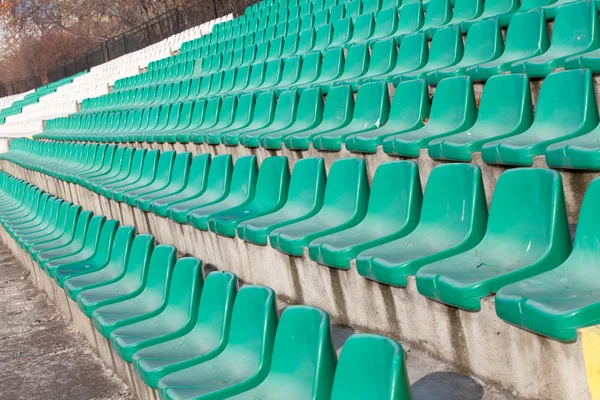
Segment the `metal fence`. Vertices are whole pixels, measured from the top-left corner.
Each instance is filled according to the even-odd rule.
[[[42,80],[40,76],[29,76],[22,80],[5,83],[0,83],[0,97],[3,97],[26,92],[37,88],[42,86]]]
[[[239,15],[243,13],[247,5],[252,4],[255,0],[202,0],[191,5],[173,9],[131,30],[105,41],[95,48],[89,50],[84,54],[67,63],[54,67],[47,71],[48,82],[53,82],[107,62],[124,55],[138,50],[153,44],[178,33],[216,18],[232,13]]]

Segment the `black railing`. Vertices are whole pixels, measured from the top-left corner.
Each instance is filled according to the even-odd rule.
[[[6,83],[0,83],[0,97],[3,97],[26,92],[30,90],[36,89],[42,85],[42,80],[40,76],[30,76],[18,81],[14,81]]]

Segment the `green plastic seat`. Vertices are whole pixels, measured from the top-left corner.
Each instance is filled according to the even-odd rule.
[[[319,79],[310,86],[319,86],[324,93],[328,93],[334,85],[340,82],[353,81],[364,76],[367,72],[370,60],[370,50],[367,44],[363,43],[350,46],[347,50],[345,60],[343,63],[343,71],[340,75],[337,68],[340,64],[338,62],[339,58],[343,57],[344,51],[341,49],[334,49],[327,52],[325,56],[331,55],[327,65],[327,74],[321,73]],[[325,68],[325,58],[323,62]]]
[[[362,85],[367,82],[383,80],[387,82],[392,82],[393,78],[402,74],[420,69],[426,65],[428,58],[428,54],[427,39],[423,33],[408,35],[403,38],[399,48],[396,52],[395,48],[385,55],[397,56],[390,62],[391,68],[386,68],[383,62],[378,64],[385,67],[374,69],[370,67],[366,75],[357,82]],[[391,41],[394,39],[390,38],[385,41]]]
[[[419,269],[428,264],[462,253],[475,247],[483,238],[487,220],[487,208],[480,168],[474,165],[468,164],[446,164],[433,169],[428,179],[423,199],[419,223],[414,231],[403,237],[361,252],[356,259],[357,272],[366,278],[393,286],[406,287],[409,277],[416,274]]]
[[[307,150],[314,137],[321,134],[343,128],[349,124],[352,119],[354,100],[352,94],[351,86],[345,85],[332,88],[328,93],[325,100],[325,105],[323,109],[323,117],[320,123],[314,128],[291,134],[284,138],[284,144],[289,149]]]
[[[119,299],[120,301],[95,308],[91,317],[93,324],[100,334],[109,339],[112,332],[120,327],[148,319],[161,313],[165,309],[175,264],[176,250],[173,246],[161,245],[154,249],[147,270],[147,276],[141,288],[133,288],[137,293],[132,297],[125,299]],[[85,296],[87,292],[83,291],[79,296]]]
[[[45,265],[48,261],[61,258],[66,257],[79,252],[83,246],[86,233],[92,219],[92,212],[85,210],[80,213],[76,220],[76,225],[74,222],[65,227],[62,235],[55,241],[38,244],[30,249],[30,253],[35,261],[39,264],[40,268],[44,269]],[[98,217],[93,220],[92,228],[99,229],[104,221],[103,217]]]
[[[196,320],[191,330],[175,338],[147,346],[137,351],[133,356],[133,365],[140,378],[151,387],[157,389],[159,380],[167,375],[198,363],[202,360],[207,360],[222,352],[226,345],[231,321],[233,306],[237,291],[237,278],[233,273],[215,271],[208,275],[202,289]]]
[[[453,4],[452,17],[450,21],[449,20],[449,25],[457,25],[461,26],[462,30],[466,31],[470,30],[470,24],[467,30],[464,25],[466,21],[471,21],[475,20],[482,14],[484,7],[484,2],[481,0],[455,0]]]
[[[201,358],[192,366],[167,375],[159,381],[158,389],[164,399],[174,399],[202,398],[206,396],[224,398],[238,394],[253,388],[260,384],[268,375],[271,363],[275,333],[277,326],[277,313],[274,292],[269,288],[257,286],[246,286],[238,291],[233,309],[227,344],[221,353],[209,359]]]
[[[256,181],[255,195],[249,200],[238,206],[234,207],[212,214],[208,224],[211,231],[223,236],[234,237],[236,233],[236,228],[240,223],[249,219],[255,218],[270,214],[279,210],[286,203],[289,186],[290,176],[287,157],[277,156],[265,158],[261,164]]]
[[[312,217],[318,212],[322,205],[326,179],[324,163],[322,158],[307,158],[298,161],[295,165],[291,176],[287,199],[283,207],[276,211],[268,214],[243,221],[237,226],[237,235],[243,240],[262,245],[266,245],[268,236],[274,229]]]
[[[335,85],[346,84],[352,85],[354,91],[357,91],[359,86],[363,83],[370,81],[372,77],[390,73],[394,68],[398,58],[396,46],[394,39],[390,38],[373,44],[368,69],[366,72],[358,81],[354,79],[343,81],[336,81]]]
[[[456,27],[447,27],[436,31],[431,42],[427,62],[422,68],[407,72],[393,78],[395,86],[402,81],[414,79],[424,79],[428,73],[441,69],[450,67],[458,63],[463,58],[463,43],[460,28]],[[402,49],[402,43],[399,48]]]
[[[182,186],[176,185],[170,193],[160,198],[153,200],[150,205],[151,211],[155,214],[162,217],[167,217],[169,208],[173,205],[187,200],[195,198],[201,194],[206,187],[207,178],[211,160],[210,154],[198,154],[192,158],[186,178],[182,182]]]
[[[260,146],[269,149],[281,149],[285,138],[296,133],[299,133],[313,129],[322,121],[324,104],[322,94],[319,88],[309,88],[302,91],[298,100],[297,110],[294,123],[287,128],[265,134],[260,137]]]
[[[420,128],[427,119],[429,115],[430,104],[427,83],[423,80],[414,80],[400,83],[396,88],[393,97],[388,120],[384,125],[376,129],[347,136],[345,140],[345,148],[353,152],[370,153],[375,153],[386,137],[392,136],[402,132],[414,130]]]
[[[165,342],[187,332],[192,329],[196,321],[203,280],[202,273],[202,264],[200,260],[190,257],[178,259],[174,269],[167,295],[165,308],[158,314],[148,319],[123,326],[111,332],[110,341],[115,352],[124,360],[131,363],[135,352],[151,345]]]
[[[426,148],[431,140],[453,134],[471,128],[476,121],[476,106],[470,77],[459,76],[442,80],[436,90],[433,98],[429,120],[425,125],[416,130],[406,132],[386,138],[383,142],[383,150],[388,154],[399,155],[409,157],[418,157],[422,149]]]
[[[369,192],[364,160],[353,158],[339,160],[333,163],[329,173],[325,190],[322,208],[314,215],[306,219],[273,230],[269,236],[269,241],[272,247],[279,251],[296,256],[302,256],[304,247],[317,238],[338,232],[357,225],[364,217],[366,213]]]
[[[194,227],[205,231],[209,229],[209,220],[212,219],[213,215],[236,207],[243,207],[252,201],[255,195],[258,171],[258,168],[256,156],[246,156],[237,159],[235,166],[231,175],[230,183],[227,187],[227,192],[214,201],[195,207],[187,212],[187,223]]]
[[[476,81],[487,80],[493,76],[510,71],[510,68],[513,63],[535,57],[547,51],[550,44],[547,27],[547,23],[543,13],[540,9],[527,12],[515,14],[510,21],[506,35],[506,41],[503,53],[497,58],[493,60],[468,67],[464,72]]]
[[[583,327],[596,325],[598,321],[598,284],[596,278],[597,245],[598,241],[597,229],[598,223],[597,203],[600,192],[600,181],[594,180],[588,187],[582,204],[575,236],[573,250],[566,260],[555,268],[543,273],[523,279],[501,288],[495,296],[497,316],[512,324],[536,333],[566,342],[574,342],[578,339],[577,330]]]
[[[136,149],[129,164],[129,168],[125,171],[122,177],[118,180],[106,183],[101,186],[98,186],[96,193],[105,197],[110,198],[112,189],[121,186],[125,182],[129,183],[133,183],[135,178],[140,176],[146,154],[146,149]]]
[[[418,223],[420,212],[422,195],[417,165],[413,162],[403,161],[382,163],[376,170],[371,189],[366,216],[359,224],[348,229],[315,239],[308,246],[310,258],[321,264],[342,269],[350,269],[350,260],[355,258],[362,251],[404,236],[414,230]]]
[[[424,22],[421,30],[425,32],[429,38],[436,30],[436,29],[444,26],[450,22],[452,18],[452,5],[450,0],[430,0],[427,6]]]
[[[252,117],[251,118],[250,123],[243,127],[243,129],[231,129],[220,134],[221,143],[230,146],[236,146],[240,144],[240,138],[241,134],[246,134],[254,132],[252,131],[264,130],[270,126],[273,122],[276,105],[275,93],[272,91],[264,92],[257,95]]]
[[[330,398],[335,368],[337,358],[332,341],[330,329],[330,320],[327,313],[319,309],[306,306],[290,306],[283,311],[276,333],[270,371],[264,381],[254,388],[229,398],[241,400],[268,399],[311,399]]]
[[[148,150],[145,155],[141,169],[117,186],[113,187],[109,189],[110,198],[115,201],[122,202],[124,201],[124,195],[127,194],[137,193],[138,190],[141,190],[148,185],[153,182],[157,169],[161,153],[157,150]],[[173,157],[170,154],[168,158]]]
[[[482,148],[482,158],[487,163],[512,165],[531,166],[535,156],[542,155],[549,145],[564,140],[580,136],[593,130],[598,125],[598,115],[591,73],[587,70],[571,70],[551,74],[544,81],[540,90],[533,122],[530,128],[523,133],[487,143]]]
[[[374,82],[363,85],[357,93],[355,105],[350,101],[353,112],[352,119],[347,125],[342,128],[328,131],[313,137],[312,142],[313,147],[318,150],[337,151],[341,150],[342,145],[348,135],[358,134],[376,129],[387,122],[389,114],[390,104],[386,82]]]
[[[171,174],[166,184],[159,189],[150,193],[144,194],[137,197],[135,204],[137,208],[141,209],[143,211],[150,211],[151,208],[154,201],[170,195],[174,192],[180,191],[186,184],[190,170],[191,164],[192,154],[187,152],[179,152],[174,160]]]
[[[419,293],[440,302],[471,311],[477,311],[481,309],[480,299],[493,294],[505,285],[519,281],[547,271],[558,266],[568,257],[571,250],[571,241],[560,175],[555,171],[544,169],[514,169],[501,174],[494,191],[486,233],[481,242],[471,250],[425,266],[418,271],[416,280]]]
[[[137,240],[132,245],[131,257],[128,257],[124,268],[124,274],[112,282],[80,290],[76,296],[76,300],[81,311],[87,316],[91,318],[95,309],[105,305],[117,303],[137,296],[144,288],[147,277],[149,262],[155,247],[154,237],[150,235],[139,235],[142,239]],[[133,245],[136,245],[134,250]]]
[[[251,92],[240,96],[237,102],[232,103],[231,109],[228,110],[226,118],[215,119],[211,126],[196,133],[190,136],[191,143],[204,143],[216,145],[221,143],[221,135],[231,131],[235,132],[245,128],[251,123],[255,105],[255,95]],[[220,108],[220,101],[215,99],[216,103]],[[220,121],[224,121],[223,125]]]
[[[484,87],[475,124],[467,130],[437,139],[432,140],[428,146],[428,154],[431,158],[467,162],[471,161],[473,152],[480,151],[483,145],[488,142],[522,133],[531,126],[533,119],[533,112],[529,80],[526,75],[520,74],[494,76],[489,79]]]
[[[152,176],[148,175],[144,176],[148,182],[146,185],[138,186],[134,189],[126,191],[123,195],[123,201],[130,206],[135,206],[138,199],[143,198],[142,195],[150,195],[163,189],[169,184],[173,168],[174,161],[178,155],[173,151],[165,151],[160,153],[155,172]]]
[[[59,271],[61,276],[89,271],[102,267],[106,262],[113,241],[117,230],[119,226],[119,222],[115,220],[108,220],[103,216],[96,216],[91,220],[80,251],[69,256],[51,260],[45,263],[44,268],[50,277],[57,280]]]
[[[169,206],[167,210],[167,216],[174,221],[183,224],[187,223],[187,216],[188,212],[196,208],[222,201],[229,193],[232,176],[233,165],[232,158],[230,154],[217,155],[212,159],[206,180],[206,184],[202,186],[198,194],[182,200]]]
[[[471,26],[467,34],[464,50],[464,54],[461,60],[457,64],[428,73],[426,77],[428,84],[433,85],[437,84],[441,79],[466,74],[466,70],[470,67],[496,59],[501,55],[504,49],[504,43],[498,19],[489,19],[477,23]]]
[[[33,233],[30,235],[24,236],[19,239],[20,245],[33,256],[33,252],[37,249],[51,248],[52,244],[56,243],[56,241],[60,239],[64,231],[67,227],[74,226],[77,218],[81,210],[81,207],[64,201],[61,205],[56,219],[52,221],[48,227],[37,233]]]
[[[404,3],[398,10],[398,19],[396,28],[394,32],[384,38],[372,39],[368,42],[372,44],[384,39],[391,38],[399,45],[405,36],[419,31],[422,27],[424,22],[424,14],[421,1],[416,2],[410,3],[402,2]]]
[[[239,136],[239,143],[244,146],[254,148],[259,147],[260,141],[261,138],[266,135],[290,128],[295,123],[298,106],[298,95],[297,91],[292,89],[279,94],[277,100],[275,110],[272,117],[272,122],[265,127],[261,129],[243,131]]]
[[[136,229],[132,226],[121,226],[115,234],[115,238],[109,251],[104,255],[104,259],[98,257],[96,262],[99,267],[73,274],[63,274],[62,271],[57,271],[56,280],[70,298],[75,301],[79,293],[84,290],[112,283],[123,277],[126,271],[125,269],[132,250],[140,250],[140,243],[145,241],[148,242],[148,235],[136,235]]]
[[[354,334],[343,345],[335,373],[332,390],[331,399],[336,400],[386,399],[403,400],[411,400],[410,386],[406,369],[404,352],[400,344],[392,339],[374,334]]]
[[[566,58],[600,48],[600,34],[597,8],[594,2],[581,1],[567,4],[561,7],[557,13],[552,32],[552,39],[549,48],[541,55],[511,64],[511,71],[515,73],[525,73],[531,77],[544,77],[558,68],[564,67]]]

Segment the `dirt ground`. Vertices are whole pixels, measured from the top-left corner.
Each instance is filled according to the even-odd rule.
[[[86,341],[53,306],[45,295],[37,289],[27,277],[27,271],[13,257],[7,248],[0,246],[0,400],[17,399],[31,400],[42,399],[74,399],[123,400],[132,398],[128,389],[121,380],[103,365]]]

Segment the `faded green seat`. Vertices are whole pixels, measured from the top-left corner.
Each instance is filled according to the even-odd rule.
[[[428,73],[455,65],[462,59],[464,50],[463,45],[462,36],[460,28],[456,27],[446,27],[435,32],[431,41],[427,63],[420,68],[394,77],[393,81],[395,85],[402,81],[414,79],[424,79]],[[401,43],[400,48],[403,48]]]
[[[350,122],[342,128],[331,130],[317,135],[312,138],[312,142],[313,148],[320,150],[333,151],[340,151],[346,138],[350,135],[371,131],[386,123],[388,118],[390,106],[389,95],[386,82],[373,82],[361,86],[356,96],[356,101],[354,105],[351,99],[350,103],[352,110],[352,118]]]
[[[563,5],[557,13],[552,32],[552,38],[550,46],[543,54],[512,64],[511,71],[515,73],[525,73],[531,77],[542,77],[547,75],[557,68],[564,67],[566,58],[600,48],[600,34],[597,8],[593,1],[582,1]]]
[[[370,59],[367,71],[359,79],[341,80],[336,81],[334,84],[336,86],[344,84],[352,85],[353,91],[357,91],[359,86],[369,81],[372,77],[387,74],[393,70],[398,59],[396,44],[392,38],[388,38],[372,45]]]
[[[143,211],[150,211],[151,208],[154,201],[158,200],[170,195],[174,192],[179,192],[186,184],[190,170],[192,157],[192,154],[188,152],[178,152],[173,162],[171,173],[167,180],[161,183],[162,188],[160,188],[153,192],[141,195],[136,199],[135,206]]]
[[[78,252],[68,256],[46,262],[44,268],[51,278],[56,278],[59,271],[63,274],[76,273],[97,268],[103,265],[108,257],[109,252],[117,230],[119,226],[119,222],[115,220],[108,220],[103,216],[95,216],[90,222],[82,246]],[[101,260],[99,264],[97,260]]]
[[[380,69],[371,75],[371,68],[368,75],[361,78],[357,83],[362,84],[371,81],[385,80],[387,82],[392,82],[393,78],[406,73],[418,70],[424,67],[428,61],[429,51],[426,37],[424,33],[419,33],[404,36],[397,51],[396,58],[393,63],[393,69],[382,73]]]
[[[448,24],[452,18],[452,5],[450,0],[430,0],[427,6],[424,22],[421,28],[427,35],[429,38],[438,29]]]
[[[146,154],[146,149],[136,149],[128,166],[122,167],[122,172],[114,181],[106,183],[96,188],[93,188],[96,193],[105,197],[110,198],[112,188],[118,187],[125,182],[133,182],[134,178],[140,176]]]
[[[177,142],[207,143],[216,144],[220,143],[220,132],[238,129],[250,123],[255,99],[254,95],[251,93],[238,97],[234,95],[226,97],[221,100],[219,97],[208,100],[206,108],[206,117],[201,128],[193,131],[186,135],[177,135]]]
[[[264,380],[257,386],[252,389],[228,398],[239,400],[270,399],[276,400],[284,398],[291,400],[330,398],[336,362],[336,356],[332,340],[329,315],[322,310],[312,307],[298,305],[286,308],[282,314],[274,340],[272,359],[270,365],[270,371]]]
[[[418,271],[416,281],[419,293],[434,300],[467,310],[476,311],[481,309],[480,299],[492,295],[505,285],[545,272],[558,266],[567,258],[571,250],[571,241],[566,212],[561,178],[558,172],[546,169],[513,169],[502,174],[497,183],[492,200],[486,232],[481,242],[471,250],[425,266]]]
[[[130,226],[121,226],[115,235],[115,239],[105,262],[101,267],[88,272],[75,275],[57,273],[57,280],[66,293],[72,300],[76,301],[79,293],[85,290],[114,283],[120,279],[125,275],[127,265],[130,257],[137,257],[137,254],[142,254],[144,248],[151,245],[153,240],[150,235],[135,235],[135,228]],[[100,260],[99,264],[105,260]],[[132,253],[134,251],[139,253]]]
[[[246,202],[237,206],[215,213],[211,214],[208,224],[211,231],[223,236],[234,237],[236,233],[236,228],[240,223],[249,219],[256,218],[276,212],[286,203],[290,180],[288,161],[286,157],[278,156],[266,157],[261,164],[256,181],[255,195]]]
[[[269,149],[280,149],[284,142],[285,138],[291,135],[313,129],[319,125],[323,118],[323,109],[324,105],[322,93],[318,87],[316,88],[309,88],[302,91],[299,97],[296,115],[293,125],[277,131],[267,133],[261,136],[260,141],[260,146]]]
[[[168,217],[174,221],[183,224],[187,222],[187,216],[188,212],[196,208],[215,203],[222,200],[228,195],[230,188],[233,167],[232,156],[229,154],[222,154],[214,157],[211,162],[206,181],[198,193],[175,203],[169,206],[166,212]]]
[[[330,169],[324,194],[323,207],[315,215],[297,222],[273,230],[269,236],[269,241],[272,247],[279,251],[296,256],[302,256],[304,248],[313,240],[323,236],[347,229],[359,223],[364,217],[366,213],[369,190],[364,160],[355,158],[340,159],[333,163]]]
[[[504,49],[504,44],[498,19],[490,19],[478,22],[469,28],[464,47],[464,54],[460,62],[451,66],[433,71],[426,75],[426,79],[429,84],[434,85],[438,83],[441,79],[461,75],[465,75],[468,68],[476,65],[488,62],[497,58],[501,55]]]
[[[165,308],[176,257],[176,250],[173,246],[162,245],[155,247],[148,267],[147,276],[140,291],[133,297],[107,305],[102,305],[94,310],[91,318],[94,325],[100,334],[109,339],[112,332],[122,326],[145,320],[157,315]],[[86,295],[84,291],[80,296]]]
[[[152,183],[157,171],[158,164],[162,154],[157,150],[147,150],[140,169],[133,170],[129,177],[119,184],[109,188],[105,188],[111,199],[119,202],[123,202],[125,193],[133,193],[143,188]],[[166,159],[173,157],[171,153]]]
[[[287,199],[284,205],[278,210],[265,215],[242,221],[237,227],[237,236],[246,241],[266,246],[269,234],[276,229],[314,216],[322,206],[326,180],[325,167],[323,158],[304,158],[296,162],[290,180]]]
[[[455,0],[453,4],[452,17],[448,24],[451,25],[459,25],[463,31],[469,31],[472,24],[477,22],[473,22],[465,27],[465,22],[476,20],[482,13],[485,5],[483,0]],[[494,4],[493,0],[491,3]]]
[[[463,76],[448,78],[440,82],[434,94],[428,123],[415,130],[405,132],[383,139],[383,149],[385,153],[409,157],[418,157],[422,149],[426,148],[431,140],[446,136],[471,128],[475,122],[477,113],[471,79]]]
[[[56,241],[60,239],[67,227],[74,227],[78,216],[81,210],[81,206],[66,202],[61,204],[56,220],[52,221],[50,225],[45,229],[39,232],[24,236],[19,239],[20,245],[33,256],[33,252],[39,249],[52,248],[52,244],[56,243]]]
[[[207,277],[202,289],[197,314],[193,327],[189,331],[169,340],[147,346],[137,351],[133,356],[133,365],[140,378],[151,387],[157,389],[159,380],[167,375],[198,363],[202,360],[207,360],[222,352],[226,345],[235,297],[237,292],[237,279],[234,274],[227,272],[212,272]]]
[[[370,60],[370,51],[369,46],[365,43],[360,43],[349,46],[342,65],[343,67],[341,75],[336,68],[338,59],[344,55],[344,50],[340,49],[334,49],[327,51],[326,56],[331,53],[330,61],[328,60],[329,69],[327,70],[327,74],[321,73],[320,77],[309,86],[318,86],[324,93],[328,93],[334,85],[343,82],[354,81],[363,77],[368,71]],[[325,65],[325,58],[323,62]]]
[[[533,332],[562,341],[575,342],[578,337],[577,332],[579,328],[598,324],[598,310],[600,303],[597,278],[598,254],[598,229],[599,223],[597,206],[600,194],[600,180],[594,180],[587,189],[581,208],[572,252],[564,262],[547,272],[524,279],[503,287],[497,293],[495,299],[497,315],[505,321]]]
[[[220,134],[221,143],[230,146],[236,146],[240,144],[240,138],[242,134],[248,134],[259,130],[263,130],[271,125],[273,121],[276,104],[275,94],[272,90],[268,92],[264,92],[257,95],[252,117],[251,122],[242,129],[234,129]]]
[[[349,269],[351,259],[355,258],[362,251],[404,236],[411,232],[418,225],[422,197],[421,186],[416,163],[404,161],[382,163],[376,170],[370,193],[366,217],[357,225],[341,231],[315,239],[308,246],[310,258],[318,263],[341,269]]]
[[[292,127],[296,119],[298,108],[298,95],[297,91],[293,89],[282,93],[278,96],[275,110],[272,117],[272,122],[262,129],[250,130],[246,131],[246,129],[239,135],[239,143],[244,146],[254,148],[258,147],[260,143],[260,139],[265,135],[275,133],[288,129]]]
[[[344,144],[346,149],[353,152],[370,153],[375,153],[385,138],[404,132],[421,128],[426,120],[428,119],[430,106],[428,88],[425,80],[415,80],[400,83],[395,90],[387,122],[378,128],[364,132],[348,135],[345,140]],[[409,40],[408,36],[405,40]]]
[[[351,87],[347,85],[332,88],[327,94],[323,111],[323,117],[319,124],[314,128],[291,134],[284,138],[284,144],[289,149],[298,149],[305,150],[309,149],[310,144],[315,136],[343,128],[349,124],[352,118],[354,102]]]
[[[210,359],[199,357],[192,366],[169,374],[159,381],[158,389],[164,399],[186,399],[197,398],[211,394],[220,398],[232,396],[253,388],[262,382],[269,373],[273,351],[273,343],[277,326],[277,315],[275,293],[269,288],[258,286],[244,286],[237,294],[233,310],[226,347],[217,355],[213,354]]]
[[[218,198],[208,203],[188,210],[186,218],[188,223],[198,229],[205,230],[209,230],[209,220],[212,219],[213,215],[236,207],[242,207],[251,202],[255,195],[258,171],[258,168],[256,156],[246,156],[237,159],[230,180],[226,179],[228,184],[227,191]]]
[[[150,198],[155,192],[159,192],[169,184],[174,164],[176,157],[182,158],[174,151],[164,151],[160,153],[154,174],[150,175],[151,174],[142,175],[146,180],[147,184],[137,186],[133,189],[125,190],[122,197],[125,203],[131,206],[136,206],[137,199],[145,199],[144,194]]]
[[[167,217],[167,213],[170,206],[188,199],[196,197],[202,193],[206,186],[209,167],[211,159],[210,154],[198,154],[192,158],[188,170],[179,175],[180,181],[172,180],[172,186],[168,193],[161,197],[155,199],[151,202],[149,207],[154,214],[163,217]]]
[[[547,51],[550,44],[547,27],[547,23],[543,13],[540,9],[527,12],[515,14],[510,21],[506,35],[506,39],[504,50],[500,56],[493,60],[468,67],[465,73],[477,81],[486,80],[494,76],[510,71],[510,68],[513,63],[535,57]]]
[[[335,373],[332,390],[331,400],[387,399],[402,400],[411,400],[411,395],[405,362],[404,351],[399,343],[392,339],[374,334],[354,334],[343,345]]]
[[[99,229],[104,221],[104,217],[94,217],[91,211],[86,210],[81,212],[73,223],[66,226],[61,237],[54,241],[38,244],[30,249],[30,253],[35,261],[39,264],[42,270],[48,261],[72,255],[80,251],[83,246],[86,233],[93,217],[93,223],[92,228]]]
[[[172,275],[166,299],[166,305],[159,314],[147,319],[120,327],[112,331],[110,335],[110,341],[115,352],[126,361],[131,363],[134,353],[143,348],[156,344],[165,342],[189,331],[195,324],[203,281],[201,260],[190,257],[178,259]]]
[[[468,164],[448,164],[435,167],[429,176],[423,198],[420,220],[415,230],[403,237],[362,252],[357,256],[356,264],[359,274],[369,279],[394,286],[406,287],[409,276],[415,275],[419,269],[425,265],[459,254],[476,246],[483,237],[487,220],[487,208],[480,168],[474,165]]]
[[[482,159],[487,163],[512,165],[531,166],[535,156],[542,155],[549,145],[563,140],[580,136],[593,130],[598,123],[598,115],[591,73],[587,70],[572,70],[554,73],[548,76],[544,81],[540,90],[533,123],[529,129],[520,134],[487,143],[482,148]]]
[[[73,300],[76,300],[81,311],[91,319],[94,310],[105,305],[117,303],[137,296],[144,288],[145,283],[147,279],[149,262],[155,247],[154,237],[149,235],[140,235],[144,238],[137,241],[136,253],[132,253],[131,257],[128,258],[124,267],[124,273],[119,278],[112,282],[80,290],[77,294],[73,293]]]
[[[467,130],[441,138],[432,140],[428,146],[428,155],[432,158],[467,162],[471,161],[473,152],[480,151],[482,146],[490,141],[522,133],[531,126],[533,119],[532,103],[529,80],[526,75],[520,74],[494,76],[488,80],[483,88],[476,123]]]

